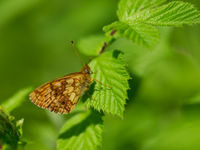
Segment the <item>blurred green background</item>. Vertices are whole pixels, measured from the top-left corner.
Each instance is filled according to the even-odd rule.
[[[125,56],[132,79],[130,82],[131,89],[129,93],[124,119],[123,120],[110,116],[104,117],[105,123],[105,130],[103,136],[103,145],[100,149],[107,150],[200,150],[200,39],[200,26],[196,26],[190,27],[185,26],[180,28],[160,28],[161,39],[155,48],[150,50],[138,47],[130,41],[123,39],[118,40],[109,47],[124,51]],[[10,97],[17,91],[22,88],[31,86],[36,87],[43,83],[72,72],[78,72],[81,68],[81,64],[68,41],[73,40],[77,43],[81,39],[91,35],[102,34],[102,27],[116,20],[117,0],[47,0],[0,0],[0,89],[0,103]],[[56,141],[59,129],[67,118],[67,116],[58,115],[41,109],[32,104],[27,98],[23,105],[11,113],[18,119],[24,117],[24,136],[31,142],[25,148],[29,150],[52,150],[56,149]],[[186,0],[194,4],[200,10],[200,4],[199,0]]]

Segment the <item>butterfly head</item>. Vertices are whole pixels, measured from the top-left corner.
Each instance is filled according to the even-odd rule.
[[[81,72],[82,72],[86,74],[92,74],[93,73],[90,68],[88,64],[87,64],[82,68]]]

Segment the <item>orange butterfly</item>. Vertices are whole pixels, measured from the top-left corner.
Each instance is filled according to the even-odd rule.
[[[30,98],[32,102],[38,106],[49,110],[54,112],[64,114],[62,113],[67,113],[71,112],[78,102],[80,98],[88,89],[92,81],[90,77],[91,71],[90,72],[90,67],[87,65],[85,65],[80,72],[73,73],[57,79],[47,83],[37,88],[30,94]]]

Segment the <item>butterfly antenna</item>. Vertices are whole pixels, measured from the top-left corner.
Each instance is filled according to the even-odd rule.
[[[75,53],[79,59],[82,65],[84,65],[84,63],[80,56],[74,43],[74,41],[70,40],[72,41],[70,41],[75,52]]]

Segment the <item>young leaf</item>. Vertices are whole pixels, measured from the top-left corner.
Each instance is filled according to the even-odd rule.
[[[113,34],[114,38],[126,37],[126,38],[131,40],[139,45],[142,45],[147,47],[151,47],[155,45],[158,41],[159,37],[159,34],[157,30],[153,26],[145,24],[129,24],[117,21],[109,25],[104,27],[104,31],[107,33],[107,37],[113,31],[117,31],[114,35]]]
[[[20,105],[21,105],[23,101],[24,101],[26,96],[31,92],[32,88],[25,88],[27,89],[23,89],[19,91],[12,97],[5,101],[2,105],[6,110],[10,112]]]
[[[86,111],[88,112],[83,112],[78,114],[74,116],[68,120],[66,122],[62,128],[59,134],[59,137],[57,143],[57,149],[60,150],[95,150],[99,145],[100,147],[102,139],[101,135],[103,131],[103,124],[102,115],[94,111]]]
[[[180,26],[184,24],[190,25],[200,23],[200,11],[197,10],[192,4],[179,1],[175,1],[153,9],[148,9],[139,14],[136,15],[141,16],[136,19],[132,19],[135,17],[134,16],[126,19],[130,23],[134,23],[135,21],[140,22],[144,22],[147,24],[149,24],[159,26]]]
[[[129,87],[128,83],[128,79],[130,78],[126,70],[125,64],[122,53],[118,51],[110,51],[104,53],[100,56],[92,60],[90,64],[89,65],[94,73],[92,76],[93,79],[98,80],[94,86],[93,92],[91,96],[91,99],[87,101],[87,105],[94,108],[98,110],[103,110],[104,112],[123,117],[123,114],[126,101],[127,97],[127,91]]]
[[[4,143],[3,144],[3,147],[4,149],[4,145],[10,148],[11,149],[17,149],[17,147],[19,144],[23,144],[22,136],[23,132],[22,131],[23,119],[16,121],[14,117],[9,115],[0,105],[0,142]]]

